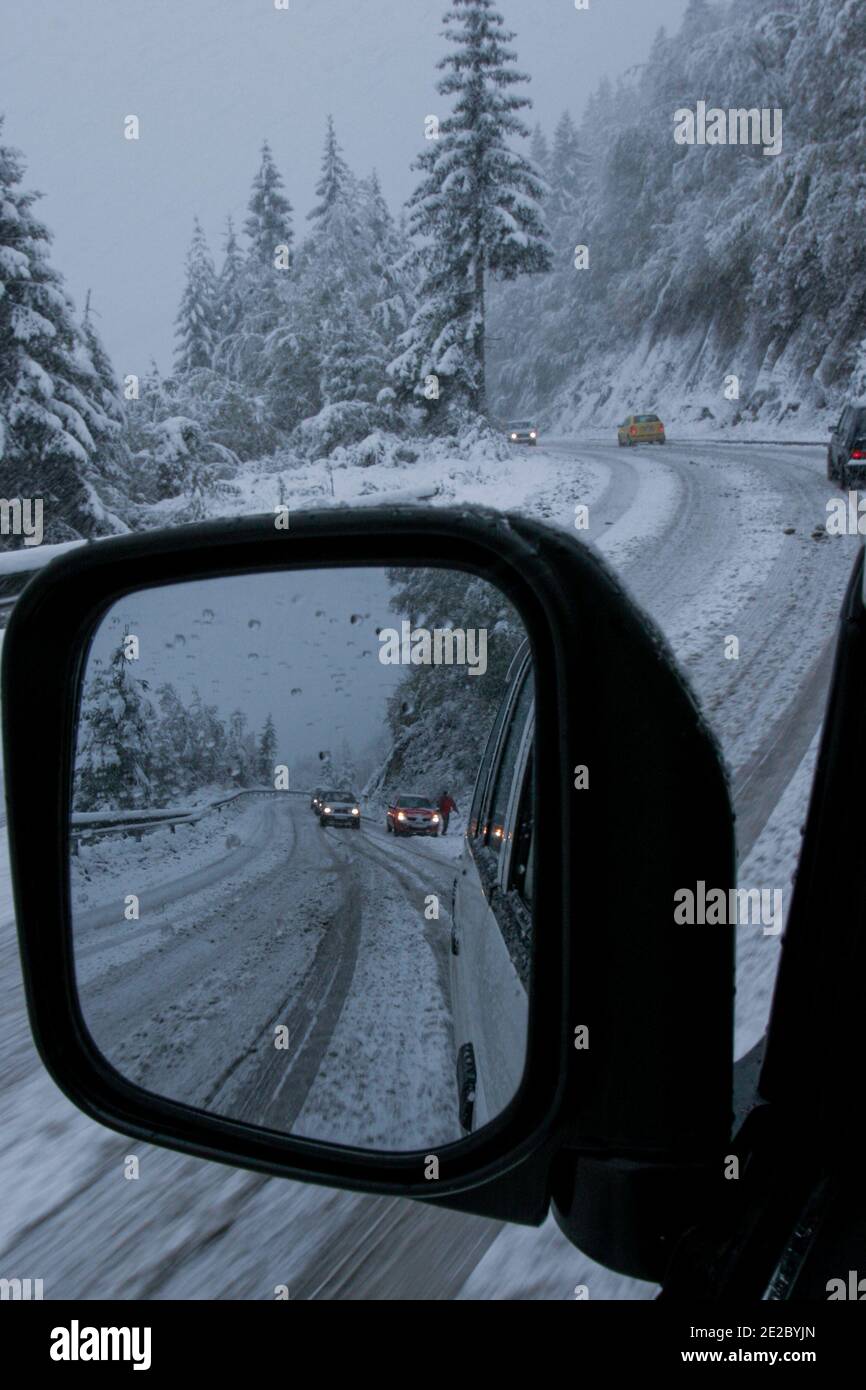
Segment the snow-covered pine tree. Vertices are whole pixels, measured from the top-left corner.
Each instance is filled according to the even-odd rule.
[[[287,247],[290,260],[294,237],[292,218],[293,209],[285,194],[283,180],[275,163],[267,139],[262,144],[260,165],[253,182],[244,229],[250,243],[249,256],[254,263],[266,269],[273,269],[281,247]]]
[[[89,670],[83,693],[75,776],[74,806],[76,810],[130,809],[147,804],[153,791],[154,752],[153,741],[156,713],[145,688],[134,673],[132,663],[126,659],[122,641],[106,666],[97,659]]]
[[[277,737],[272,715],[268,714],[259,742],[257,771],[259,780],[262,785],[272,786],[274,781],[277,753]]]
[[[268,336],[292,319],[294,265],[292,207],[285,195],[283,181],[274,161],[269,145],[266,140],[262,147],[260,163],[253,180],[244,230],[249,240],[248,250],[237,284],[240,311],[224,334],[217,355],[218,366],[256,397],[260,426],[267,411],[267,386],[272,364],[267,346]]]
[[[217,297],[217,280],[213,262],[201,224],[196,216],[194,220],[193,234],[186,262],[186,282],[176,321],[176,337],[178,341],[175,358],[175,367],[178,374],[212,366],[218,330]]]
[[[365,227],[363,192],[342,156],[333,120],[328,116],[320,179],[316,188],[317,203],[310,214],[310,231],[296,259],[296,273],[288,310],[266,341],[266,353],[270,368],[267,392],[273,418],[288,426],[317,416],[323,407],[347,401],[371,402],[379,384],[383,384],[384,352],[370,317],[375,295],[370,238]],[[329,447],[347,437],[359,438],[369,431],[369,412],[346,411],[338,419],[331,411],[327,419],[337,428],[326,430]]]
[[[44,540],[53,541],[125,530],[123,523],[106,509],[100,498],[99,442],[114,441],[116,400],[107,408],[106,392],[110,372],[104,359],[105,380],[94,362],[59,272],[49,264],[50,233],[34,215],[33,206],[40,194],[21,188],[25,168],[19,151],[0,144],[0,496],[42,498],[44,507]]]
[[[545,179],[549,181],[551,164],[551,151],[547,137],[540,123],[536,123],[532,133],[530,151],[531,159]]]
[[[382,341],[356,303],[349,288],[343,284],[338,294],[331,299],[327,318],[322,325],[320,344],[321,357],[320,390],[323,404],[327,406],[346,401],[373,401],[384,383]]]
[[[370,277],[373,299],[370,307],[372,323],[381,340],[384,354],[383,367],[393,360],[397,352],[399,339],[408,326],[416,306],[411,268],[411,244],[404,227],[395,220],[383,195],[376,170],[361,184],[362,204],[366,244],[369,248]]]
[[[404,394],[430,406],[429,379],[436,378],[440,402],[448,408],[457,398],[474,412],[485,412],[485,289],[488,275],[505,280],[549,269],[550,252],[540,204],[545,189],[530,163],[511,144],[529,133],[518,112],[532,105],[529,98],[513,90],[530,79],[514,67],[516,56],[509,46],[513,38],[492,0],[452,0],[443,34],[455,48],[438,64],[444,75],[437,86],[441,95],[455,98],[452,113],[441,122],[440,135],[415,161],[424,177],[410,200],[410,230],[423,241],[418,253],[422,271],[418,309],[401,343],[401,352],[389,369]]]
[[[555,130],[551,154],[549,178],[550,192],[547,210],[553,236],[556,241],[555,226],[571,216],[578,202],[579,192],[586,169],[587,158],[581,151],[579,135],[571,114],[567,110],[562,113]]]
[[[100,480],[100,491],[113,510],[110,517],[112,530],[126,529],[114,512],[123,510],[127,501],[130,478],[130,451],[128,442],[126,412],[115,373],[95,326],[90,291],[88,291],[81,328],[84,346],[78,356],[83,365],[92,367],[93,397],[98,409],[88,421],[95,445],[93,467]]]
[[[255,783],[257,755],[254,737],[247,731],[247,715],[238,707],[229,717],[227,733],[226,750],[228,773],[231,780],[236,785],[249,786]]]
[[[216,327],[219,344],[215,356],[215,366],[220,364],[220,348],[223,340],[234,335],[238,330],[243,313],[243,276],[244,258],[235,232],[233,220],[230,215],[226,222],[223,262],[217,279],[216,294]]]
[[[154,805],[177,802],[191,790],[190,769],[194,762],[195,751],[189,712],[171,683],[165,682],[156,691],[157,713],[152,735],[153,761],[152,781]]]
[[[329,114],[327,120],[325,146],[322,158],[320,179],[315,191],[318,202],[307,216],[317,229],[328,225],[337,210],[348,205],[352,189],[353,178],[343,156],[337,138],[333,116]]]

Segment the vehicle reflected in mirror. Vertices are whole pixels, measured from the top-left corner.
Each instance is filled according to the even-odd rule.
[[[445,1145],[492,1121],[517,1093],[525,1063],[532,945],[534,692],[524,626],[509,600],[486,580],[458,570],[355,567],[252,574],[146,589],[115,602],[94,633],[80,697],[70,834],[70,870],[76,981],[84,1020],[98,1048],[122,1076],[165,1098],[253,1125],[335,1144],[397,1152]]]

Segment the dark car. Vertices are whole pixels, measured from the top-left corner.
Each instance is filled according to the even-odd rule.
[[[829,480],[837,483],[843,488],[858,486],[866,480],[866,400],[849,403],[843,410],[837,425],[832,430],[827,455],[827,475]]]
[[[324,792],[321,797],[319,818],[321,826],[349,826],[360,829],[361,820],[358,799],[353,792],[344,790]]]
[[[310,807],[316,814],[320,813],[321,809],[323,792],[322,788],[317,787],[313,789],[311,796]]]
[[[386,830],[397,835],[429,835],[434,836],[439,833],[441,818],[434,800],[428,797],[412,794],[397,794],[389,803],[386,813]]]

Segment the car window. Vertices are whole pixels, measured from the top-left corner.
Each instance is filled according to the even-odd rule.
[[[534,826],[533,776],[534,758],[531,750],[524,771],[514,832],[514,844],[509,879],[509,888],[516,892],[527,906],[531,907],[533,899],[534,845]]]
[[[467,833],[469,838],[473,839],[483,834],[483,809],[493,757],[498,744],[501,729],[509,704],[509,698],[505,697],[501,703],[482,758],[474,789]]]
[[[485,842],[497,854],[507,836],[506,816],[513,783],[518,754],[533,696],[533,683],[527,674],[512,710],[494,779],[492,793],[490,799]]]

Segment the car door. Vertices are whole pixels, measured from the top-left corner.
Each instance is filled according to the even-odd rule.
[[[490,737],[476,785],[462,859],[458,867],[453,912],[451,965],[452,1009],[457,1058],[458,1095],[461,1124],[468,1130],[480,1127],[503,1110],[519,1087],[525,1059],[528,1022],[528,977],[531,933],[532,815],[532,752],[534,736],[534,693],[531,666],[527,660],[521,664]]]
[[[665,1296],[692,1299],[862,1299],[866,1291],[866,1205],[863,1200],[861,1124],[863,1068],[863,1021],[866,1016],[866,885],[861,852],[851,837],[851,808],[858,805],[866,776],[866,593],[862,548],[848,587],[838,629],[832,681],[821,729],[819,752],[789,910],[760,1073],[752,1108],[730,1146],[741,1167],[742,1181],[730,1184],[724,1199],[683,1242],[665,1281]]]

